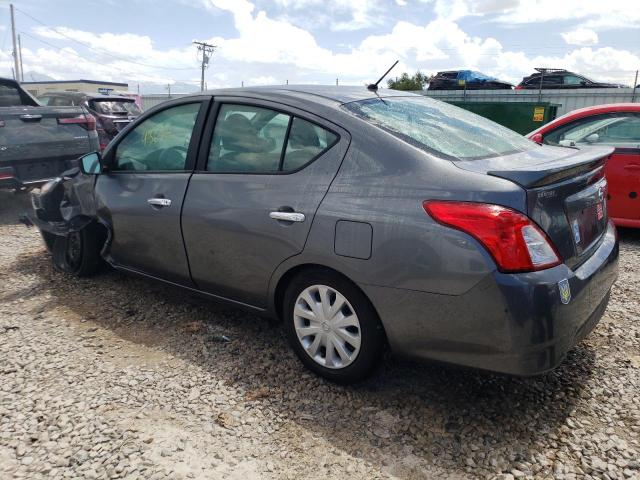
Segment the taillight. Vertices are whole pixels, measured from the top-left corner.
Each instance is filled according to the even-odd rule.
[[[61,118],[57,118],[58,124],[76,124],[84,128],[89,131],[96,131],[96,119],[90,114],[82,114],[74,117]]]
[[[491,204],[467,202],[441,201],[424,201],[423,209],[435,220],[444,225],[467,233],[481,243],[491,255],[502,272],[519,272],[536,271],[552,267],[561,263],[559,255],[544,232],[525,215],[507,207]]]
[[[515,90],[520,90],[524,89],[522,86],[518,85],[516,87],[515,85]]]

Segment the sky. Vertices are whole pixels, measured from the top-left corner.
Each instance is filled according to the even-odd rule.
[[[396,59],[400,61],[391,76],[420,71],[429,75],[441,70],[474,69],[516,84],[536,67],[565,68],[594,79],[631,85],[640,63],[640,3],[636,0],[355,0],[137,0],[120,1],[114,0],[16,0],[16,25],[21,37],[25,81],[47,78],[59,80],[84,79],[127,82],[133,92],[139,87],[143,93],[165,93],[169,84],[173,92],[198,90],[200,79],[200,61],[193,40],[204,41],[217,46],[205,75],[207,88],[275,84],[365,84],[376,80]],[[0,76],[11,77],[13,64],[8,0],[0,0]]]

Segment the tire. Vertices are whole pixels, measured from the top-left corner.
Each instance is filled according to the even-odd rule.
[[[377,314],[366,296],[350,281],[329,270],[317,269],[302,272],[292,279],[285,293],[283,302],[284,326],[289,341],[295,353],[306,367],[317,374],[331,381],[342,384],[352,384],[368,377],[383,357],[385,342],[385,334]],[[314,301],[316,306],[311,307],[309,300]],[[328,308],[322,308],[323,302]],[[313,331],[308,336],[304,334]]]
[[[96,274],[104,268],[105,263],[100,254],[105,238],[104,232],[102,228],[95,224],[91,224],[77,232],[73,232],[64,237],[60,236],[56,236],[53,248],[53,255],[54,265],[58,270],[72,274],[78,277],[86,277]]]

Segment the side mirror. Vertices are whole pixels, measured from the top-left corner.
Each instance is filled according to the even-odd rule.
[[[534,142],[540,144],[544,143],[543,142],[543,136],[541,133],[537,133],[530,137],[530,139]]]
[[[596,133],[592,133],[594,134],[591,134],[585,138],[586,142],[590,143],[594,143],[598,142],[599,138],[599,135]]]
[[[80,168],[83,173],[89,175],[97,175],[101,173],[102,169],[102,165],[101,158],[100,154],[96,152],[92,152],[81,157],[79,163]]]

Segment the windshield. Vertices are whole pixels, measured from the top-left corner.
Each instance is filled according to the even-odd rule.
[[[93,100],[94,109],[100,113],[110,115],[117,114],[136,115],[140,115],[142,112],[132,99],[132,101],[122,100]]]
[[[455,160],[467,160],[500,156],[512,153],[525,151],[534,148],[535,144],[515,132],[487,119],[452,105],[425,97],[394,97],[396,98],[372,99],[344,104],[345,108],[364,120],[423,150]]]
[[[588,136],[603,128],[620,122],[626,120],[625,118],[617,118],[607,118],[599,120],[595,122],[581,125],[577,128],[569,130],[565,133],[564,138],[566,140],[571,140],[575,142],[579,142]]]

